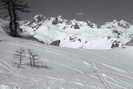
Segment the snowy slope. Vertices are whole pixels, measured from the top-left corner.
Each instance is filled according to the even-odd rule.
[[[107,22],[99,28],[96,24],[89,21],[79,21],[74,19],[69,21],[60,16],[56,17],[47,18],[42,15],[36,15],[33,20],[28,22],[28,23],[23,24],[21,27],[25,33],[27,33],[40,41],[45,42],[43,43],[49,44],[53,42],[53,41],[60,40],[60,47],[77,48],[96,49],[109,49],[113,47],[121,47],[131,40],[132,40],[133,29],[133,25],[124,20],[120,20],[120,21],[115,20],[111,22]],[[117,44],[115,45],[112,44]]]
[[[6,25],[8,24],[8,21],[6,20],[4,20],[0,18],[0,32],[4,32],[3,28],[7,26]]]
[[[21,88],[22,89],[132,89],[133,87],[133,59],[132,61],[133,55],[132,56],[133,50],[133,48],[131,47],[123,49],[119,48],[118,49],[104,50],[96,50],[76,49],[62,48],[50,46],[47,46],[40,43],[34,41],[17,38],[12,38],[2,33],[0,33],[0,84],[0,89],[18,89],[17,87]],[[21,49],[19,48],[24,48],[25,50],[30,49],[31,49],[36,53],[38,54],[41,62],[45,64],[47,64],[48,68],[32,68],[28,66],[24,66],[21,68],[17,68],[14,63],[19,61],[12,55],[14,55],[16,50]]]

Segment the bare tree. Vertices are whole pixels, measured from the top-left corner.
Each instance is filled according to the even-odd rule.
[[[36,63],[37,60],[39,60],[39,56],[37,54],[33,53],[34,52],[30,49],[28,50],[30,62],[30,66],[35,67],[37,66]]]
[[[29,8],[28,2],[27,4],[25,0],[0,0],[0,6],[2,10],[5,10],[9,13],[7,14],[10,18],[10,23],[9,24],[10,32],[9,32],[11,36],[16,37],[20,36],[19,35],[19,33],[18,33],[20,29],[19,30],[19,25],[18,21],[19,19],[18,12],[29,12],[28,8]]]
[[[25,57],[26,57],[25,54],[25,50],[23,48],[19,48],[21,49],[17,50],[15,54],[14,54],[16,58],[20,59],[19,60],[19,64],[18,62],[19,68],[21,64],[22,66],[22,62]]]

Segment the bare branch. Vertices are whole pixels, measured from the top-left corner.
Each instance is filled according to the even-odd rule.
[[[18,8],[16,7],[21,8],[29,8],[28,4],[17,4],[16,2],[15,7]]]
[[[16,8],[16,10],[22,12],[26,13],[30,12],[30,10],[22,8]]]

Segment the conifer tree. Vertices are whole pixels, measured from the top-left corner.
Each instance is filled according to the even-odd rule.
[[[14,37],[18,37],[19,35],[18,31],[19,32],[20,31],[19,26],[19,22],[18,24],[19,17],[18,13],[20,12],[25,13],[25,12],[29,12],[29,8],[28,10],[29,6],[28,3],[24,0],[0,0],[0,8],[1,10],[5,10],[7,12],[3,14],[7,14],[7,17],[8,15],[10,19],[9,26],[9,30],[10,28],[9,34]]]

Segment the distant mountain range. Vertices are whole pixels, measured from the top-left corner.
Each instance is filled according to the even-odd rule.
[[[21,22],[21,28],[23,31],[23,33],[22,34],[26,36],[30,36],[46,44],[48,44],[57,45],[61,47],[78,48],[97,49],[108,49],[118,47],[122,47],[124,46],[133,39],[133,25],[128,22],[124,20],[119,20],[121,21],[114,20],[111,22],[105,22],[103,25],[99,26],[96,24],[90,21],[79,21],[75,19],[71,20],[64,19],[62,16],[55,17],[51,17],[47,18],[45,16],[41,15],[36,15],[29,22],[28,20],[24,21]]]

